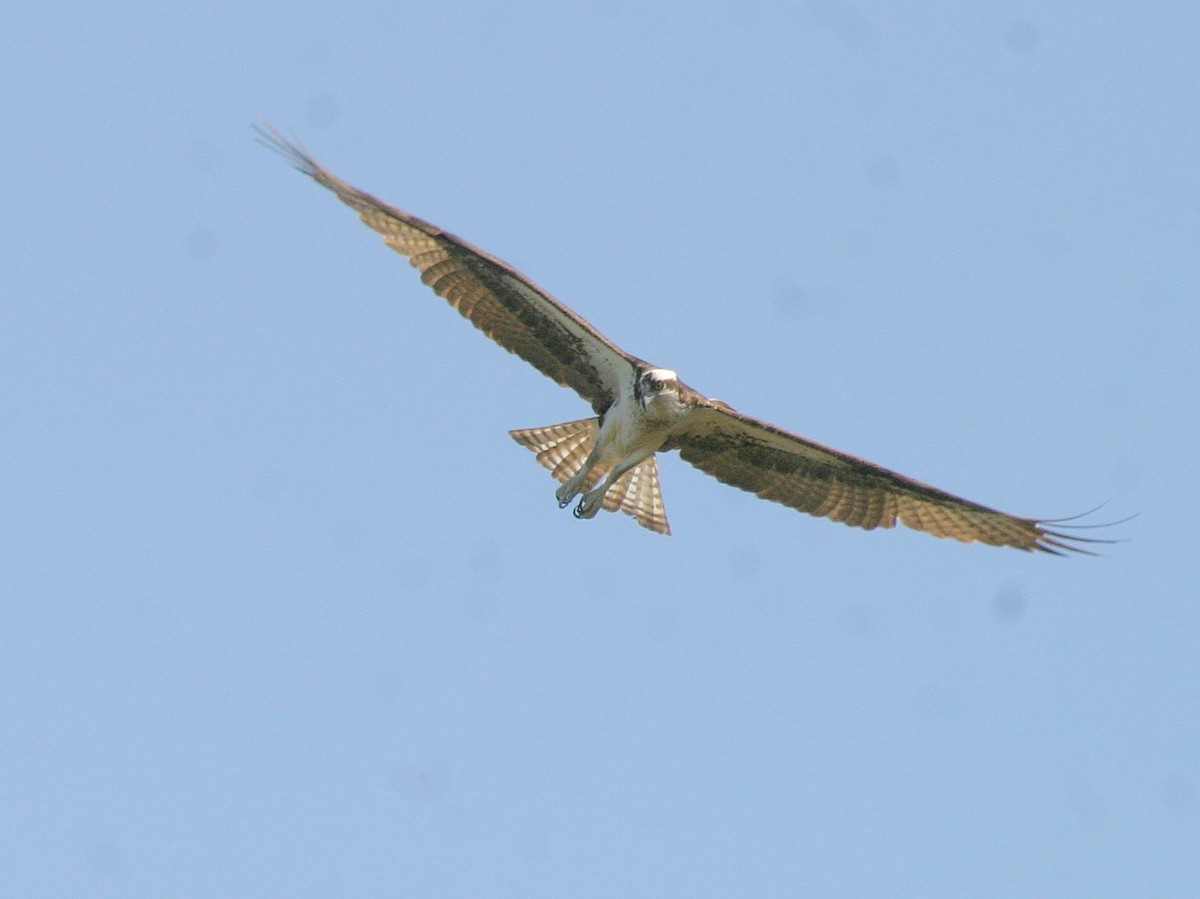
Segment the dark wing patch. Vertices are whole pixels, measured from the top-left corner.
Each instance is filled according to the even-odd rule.
[[[503,348],[517,355],[561,385],[572,388],[601,414],[612,404],[622,381],[630,379],[637,360],[623,352],[586,322],[508,264],[417,217],[390,206],[338,179],[313,159],[306,151],[288,141],[266,124],[254,126],[260,141],[354,209],[365,224],[382,235],[385,243],[403,255],[421,272],[421,280]]]
[[[665,449],[678,448],[683,459],[723,482],[806,513],[866,529],[894,527],[897,522],[939,537],[1062,555],[1067,551],[1092,554],[1077,544],[1113,542],[1075,536],[1047,528],[1049,522],[1012,516],[953,495],[858,458],[821,445],[739,413],[720,403],[699,406],[689,427],[674,436]]]

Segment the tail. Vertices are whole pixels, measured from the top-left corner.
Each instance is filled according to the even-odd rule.
[[[545,427],[510,431],[511,435],[517,442],[535,452],[539,463],[550,471],[559,482],[565,483],[583,467],[599,433],[598,417]],[[604,498],[603,507],[606,511],[621,511],[631,516],[642,526],[658,533],[669,535],[670,530],[665,511],[655,455],[652,455],[626,473],[609,488]],[[595,487],[604,472],[593,469],[588,475],[583,486],[584,491]]]

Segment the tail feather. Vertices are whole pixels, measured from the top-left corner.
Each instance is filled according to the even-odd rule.
[[[582,468],[596,441],[599,431],[599,423],[597,417],[550,426],[510,431],[511,435],[517,442],[535,452],[539,463],[550,471],[559,483],[565,483]],[[600,472],[592,472],[583,488],[590,489],[599,480]]]
[[[624,474],[606,493],[603,508],[609,511],[619,510],[633,517],[640,525],[658,533],[671,535],[662,497],[656,458],[652,455]]]
[[[552,473],[556,480],[563,483],[569,480],[583,467],[599,434],[599,422],[597,417],[545,427],[510,431],[514,440],[536,453],[538,462]],[[607,511],[620,511],[631,516],[642,526],[659,533],[671,534],[662,497],[655,457],[651,456],[622,476],[606,493],[602,507]],[[594,469],[585,480],[584,491],[595,487],[604,473]]]

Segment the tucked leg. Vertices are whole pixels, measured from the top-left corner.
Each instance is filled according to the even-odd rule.
[[[589,519],[594,517],[602,506],[605,495],[609,488],[624,474],[643,460],[644,456],[642,458],[632,457],[612,469],[599,485],[583,494],[573,513],[574,517],[581,519]],[[560,507],[566,504],[560,500]]]
[[[565,483],[555,490],[555,495],[560,509],[566,507],[574,498],[579,493],[586,476],[586,467]]]
[[[555,495],[558,502],[559,508],[565,508],[583,488],[596,463],[596,452],[594,448],[580,469],[556,490]]]

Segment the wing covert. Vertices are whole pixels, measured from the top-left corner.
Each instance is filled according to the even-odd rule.
[[[420,271],[422,281],[500,346],[520,357],[559,384],[573,389],[600,414],[613,402],[622,381],[631,377],[637,360],[622,351],[587,322],[511,266],[484,251],[422,219],[391,206],[337,178],[301,148],[289,142],[269,125],[255,125],[260,141],[327,189],[358,213],[362,221],[382,236],[385,243],[406,257]]]
[[[1061,555],[1066,551],[1088,553],[1076,544],[1111,542],[1079,537],[1047,528],[1051,522],[1013,516],[953,495],[870,462],[824,446],[735,411],[715,401],[698,408],[690,426],[675,435],[667,448],[678,448],[683,459],[722,482],[792,508],[863,529],[892,528],[897,522],[934,536]]]

